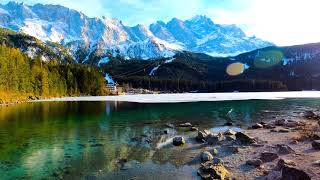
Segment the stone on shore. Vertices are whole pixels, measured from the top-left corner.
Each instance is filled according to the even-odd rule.
[[[311,180],[311,178],[305,171],[298,169],[294,167],[285,165],[282,169],[282,176],[281,180]]]
[[[219,179],[223,180],[229,177],[230,177],[230,173],[228,171],[224,166],[225,165],[221,164],[222,163],[216,164],[212,162],[209,161],[205,163],[202,163],[198,171],[198,175],[201,176],[202,179]]]
[[[316,119],[320,117],[312,111],[307,111],[304,113],[304,117],[310,119]]]
[[[280,171],[286,166],[292,166],[292,167],[296,166],[296,163],[293,161],[284,159],[280,159],[277,164],[276,170],[277,169],[279,171]]]
[[[251,159],[253,160],[248,160],[246,163],[247,165],[254,166],[258,167],[259,166],[263,163],[262,160],[258,159]]]
[[[278,148],[278,152],[281,154],[286,154],[295,153],[295,152],[290,146],[283,144],[279,144],[275,146]]]
[[[280,119],[282,120],[278,120],[273,123],[277,126],[284,126],[287,122],[288,124],[288,121],[284,119]]]
[[[312,147],[317,150],[320,150],[320,140],[316,140],[312,142]]]
[[[202,153],[201,156],[201,161],[203,162],[212,161],[213,160],[213,156],[210,152],[206,151]]]
[[[253,125],[252,128],[253,129],[260,129],[264,127],[262,124],[258,123],[257,123]]]
[[[220,139],[218,135],[213,134],[209,134],[206,138],[207,143],[211,145],[218,144],[220,141]]]
[[[190,127],[190,131],[198,131],[198,128],[194,127]]]
[[[279,157],[276,153],[268,152],[265,152],[261,153],[260,159],[264,162],[271,162]]]
[[[207,131],[198,131],[198,136],[197,134],[196,140],[199,142],[205,142],[207,137],[210,133]]]
[[[242,132],[237,132],[236,135],[235,134],[237,140],[243,143],[250,144],[252,144],[256,142],[255,139]]]
[[[185,144],[186,143],[184,138],[182,137],[174,137],[173,140],[173,145],[176,146],[180,146]]]
[[[235,133],[238,133],[231,129],[228,129],[228,130],[224,132],[224,135],[231,136],[237,134]]]

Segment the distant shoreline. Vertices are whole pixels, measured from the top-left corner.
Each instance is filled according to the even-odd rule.
[[[42,102],[65,101],[111,101],[126,102],[149,103],[172,103],[195,102],[202,102],[221,101],[244,100],[274,100],[302,98],[320,98],[320,91],[294,91],[290,92],[250,92],[228,93],[192,93],[170,94],[141,94],[131,95],[109,96],[92,96],[72,97],[54,98],[48,99],[32,100],[27,102]]]

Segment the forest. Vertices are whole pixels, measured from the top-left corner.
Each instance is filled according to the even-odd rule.
[[[85,95],[103,95],[107,93],[105,86],[105,81],[100,71],[96,68],[84,65],[67,63],[59,63],[59,60],[52,60],[45,62],[39,57],[32,59],[25,55],[20,50],[2,45],[0,48],[0,98],[1,102],[12,101],[12,99],[22,99],[34,96],[39,97],[51,97]]]

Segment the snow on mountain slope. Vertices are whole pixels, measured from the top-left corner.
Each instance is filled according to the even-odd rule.
[[[20,3],[10,2],[5,5],[0,5],[0,26],[25,33],[36,37],[44,41],[50,41],[62,44],[71,49],[74,56],[79,62],[89,62],[97,64],[99,62],[93,62],[96,56],[100,57],[111,56],[122,56],[131,59],[152,59],[164,57],[171,57],[177,52],[183,50],[222,55],[244,52],[272,45],[272,44],[254,37],[246,37],[242,30],[234,25],[222,25],[214,24],[211,19],[204,16],[196,16],[189,20],[183,21],[176,18],[166,23],[160,21],[147,27],[142,25],[138,25],[133,27],[126,26],[119,20],[106,17],[95,18],[91,18],[80,12],[58,5],[48,5],[38,4],[31,6]]]

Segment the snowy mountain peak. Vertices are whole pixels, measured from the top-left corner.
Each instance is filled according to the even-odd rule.
[[[149,59],[165,57],[169,55],[173,55],[178,51],[182,50],[222,55],[235,54],[273,45],[270,43],[254,37],[247,37],[241,29],[234,25],[224,25],[214,24],[209,17],[202,15],[197,16],[185,21],[175,18],[166,23],[162,21],[158,21],[148,27],[140,24],[132,27],[124,25],[120,19],[105,17],[91,18],[78,11],[58,5],[50,5],[36,4],[32,6],[14,2],[10,2],[5,5],[0,5],[0,26],[25,33],[36,37],[44,41],[49,41],[56,42],[71,48],[76,59],[80,62],[89,62],[89,59],[98,54],[103,57],[107,56],[123,56],[129,58],[138,58]]]

